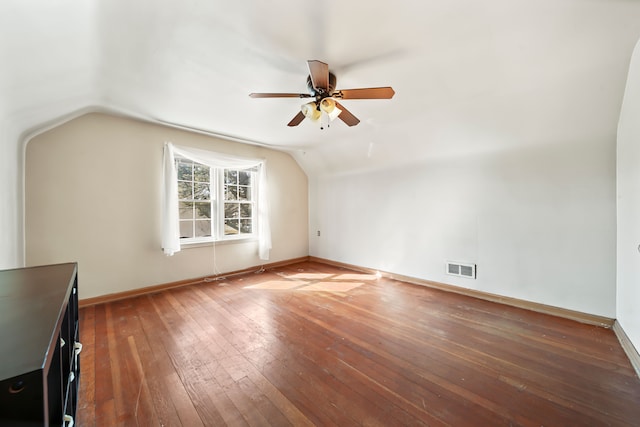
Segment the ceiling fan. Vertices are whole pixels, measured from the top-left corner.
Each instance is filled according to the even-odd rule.
[[[361,121],[336,100],[363,99],[391,99],[395,93],[391,87],[365,88],[336,90],[336,76],[330,72],[326,63],[316,60],[308,60],[309,74],[307,78],[307,85],[309,92],[300,94],[292,93],[252,93],[248,96],[255,98],[314,98],[314,100],[301,106],[301,110],[287,125],[291,127],[299,125],[305,118],[315,121],[320,121],[324,111],[331,121],[337,117],[349,126],[355,126]]]

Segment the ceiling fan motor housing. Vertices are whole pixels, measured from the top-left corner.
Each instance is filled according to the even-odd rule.
[[[337,80],[336,76],[333,73],[329,72],[329,82],[327,90],[326,95],[329,96],[335,91]],[[307,80],[307,87],[310,95],[315,96],[322,95],[314,87],[312,82],[311,75],[308,75]]]

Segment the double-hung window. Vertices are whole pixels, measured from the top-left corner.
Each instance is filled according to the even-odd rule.
[[[176,165],[178,192],[179,226],[180,239],[184,243],[225,240],[229,239],[246,238],[255,236],[256,210],[256,168],[239,169],[235,168],[218,168],[210,167],[182,157],[176,157]]]
[[[266,164],[264,159],[256,159],[246,158],[194,148],[177,146],[167,142],[164,149],[162,216],[162,250],[167,255],[172,255],[180,251],[183,244],[227,240],[248,239],[257,239],[259,259],[268,260],[271,247],[271,238],[268,214],[268,204]]]

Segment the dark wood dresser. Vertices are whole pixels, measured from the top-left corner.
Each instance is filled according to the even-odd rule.
[[[76,410],[80,369],[79,356],[82,346],[79,342],[77,270],[77,263],[69,263],[0,271],[0,426],[73,426]]]

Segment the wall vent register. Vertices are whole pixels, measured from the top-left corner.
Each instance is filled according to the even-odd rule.
[[[455,262],[446,262],[446,273],[450,275],[474,279],[476,279],[476,264],[465,263]]]

